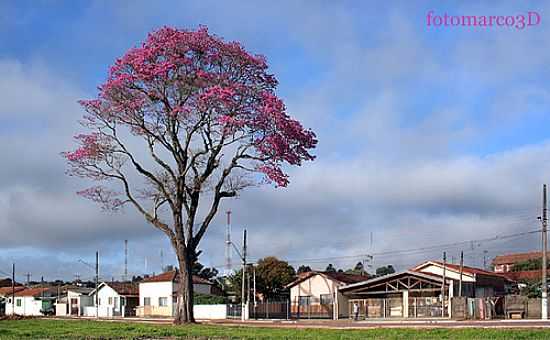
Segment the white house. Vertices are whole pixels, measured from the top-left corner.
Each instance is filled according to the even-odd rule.
[[[39,288],[28,288],[18,291],[14,294],[15,304],[13,304],[11,295],[9,295],[7,301],[5,309],[7,315],[12,315],[12,314],[28,316],[40,316],[44,314],[42,312],[53,308],[53,303],[55,299],[55,290],[47,287],[41,287]]]
[[[89,294],[93,301],[92,306],[84,307],[83,310],[85,316],[96,316],[96,312],[99,317],[122,317],[135,315],[135,308],[139,301],[139,293],[138,286],[133,283],[109,282],[102,282],[98,287],[97,292],[95,289]],[[95,302],[97,293],[97,309]]]
[[[347,316],[347,309],[338,310],[334,308],[337,304],[343,305],[347,305],[347,298],[338,292],[338,288],[348,284],[369,280],[367,276],[333,272],[318,272],[312,271],[300,275],[297,279],[286,286],[290,291],[291,316],[298,318],[336,318],[338,313],[340,317]]]
[[[94,289],[83,287],[70,287],[66,289],[66,296],[58,300],[56,304],[56,316],[80,316],[84,315],[84,309],[90,306],[94,306],[93,297],[89,295]]]
[[[25,287],[21,286],[15,286],[12,291],[12,287],[8,287],[0,287],[0,316],[2,316],[6,314],[6,304],[8,300],[8,299],[12,294],[13,293],[25,289]]]
[[[139,305],[136,311],[137,316],[174,316],[177,302],[177,292],[179,284],[178,271],[172,270],[155,276],[149,277],[139,283]],[[213,295],[218,294],[212,282],[197,276],[193,276],[193,287],[195,293]]]

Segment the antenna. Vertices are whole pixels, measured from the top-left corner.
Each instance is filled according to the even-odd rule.
[[[161,268],[161,272],[164,272],[164,262],[163,251],[161,248],[160,252],[160,256]]]
[[[226,245],[225,246],[225,256],[226,276],[230,275],[231,269],[232,269],[231,256],[231,210],[226,211],[227,217],[227,221],[226,234],[225,241]]]
[[[124,253],[125,257],[124,268],[124,277],[123,281],[127,281],[128,273],[128,240],[125,240],[124,243]]]

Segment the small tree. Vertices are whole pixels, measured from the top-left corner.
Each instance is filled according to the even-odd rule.
[[[330,264],[326,267],[325,272],[337,272],[336,268],[331,264]]]
[[[130,50],[111,67],[107,81],[100,86],[98,98],[80,102],[86,111],[82,124],[89,132],[75,136],[79,148],[64,154],[70,166],[69,173],[104,183],[81,191],[81,195],[101,204],[106,209],[116,210],[127,204],[132,205],[149,223],[167,236],[176,253],[180,278],[175,323],[194,322],[193,303],[192,267],[199,244],[216,214],[222,199],[234,197],[243,189],[256,183],[271,182],[280,187],[288,186],[289,180],[282,167],[286,164],[298,166],[315,157],[309,152],[317,145],[315,134],[287,115],[285,106],[275,93],[277,81],[269,72],[265,57],[250,54],[238,43],[225,41],[208,33],[206,28],[190,31],[165,27],[151,33],[141,46]]]
[[[311,267],[306,265],[300,265],[297,270],[297,274],[299,274],[303,273],[310,272],[312,271]]]
[[[393,266],[391,265],[386,265],[388,266],[383,266],[376,269],[376,275],[379,276],[387,275],[395,273],[395,270]]]

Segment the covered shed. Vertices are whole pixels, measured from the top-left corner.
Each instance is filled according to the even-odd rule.
[[[346,314],[353,317],[354,304],[358,304],[358,317],[362,319],[375,318],[407,318],[440,317],[449,315],[450,300],[452,296],[453,284],[452,280],[445,279],[445,314],[442,316],[442,291],[443,281],[442,277],[414,271],[403,271],[340,287],[338,291],[349,301],[344,305],[337,305],[338,309],[345,309],[346,313],[339,311],[339,315]]]

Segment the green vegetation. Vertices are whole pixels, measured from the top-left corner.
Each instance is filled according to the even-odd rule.
[[[194,304],[198,305],[203,304],[209,305],[218,304],[226,304],[227,302],[227,298],[223,296],[219,296],[206,294],[194,293]]]
[[[541,270],[542,268],[542,257],[540,258],[527,260],[525,261],[519,262],[513,265],[512,270],[512,271],[517,272],[522,271]],[[550,260],[547,266],[547,269],[550,268]]]
[[[158,325],[134,323],[61,320],[27,319],[29,320],[10,320],[0,321],[0,339],[74,339],[83,338],[92,339],[107,338],[111,339],[152,338],[156,339],[172,337],[199,339],[505,339],[537,339],[550,338],[550,330],[540,329],[491,329],[487,328],[467,329],[408,329],[382,328],[363,330],[310,329],[221,326],[203,324],[186,326]]]

